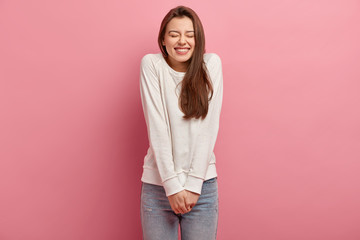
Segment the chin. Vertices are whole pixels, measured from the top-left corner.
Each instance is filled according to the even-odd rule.
[[[177,56],[176,55],[174,56],[173,54],[172,58],[179,62],[186,62],[190,60],[192,56],[192,54],[189,56]]]

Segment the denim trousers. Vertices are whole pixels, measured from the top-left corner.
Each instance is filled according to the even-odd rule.
[[[191,211],[184,214],[176,214],[171,207],[168,198],[165,193],[163,186],[156,185],[142,182],[141,191],[141,211],[140,211],[143,236],[143,240],[178,240],[178,230],[180,224],[181,238],[183,240],[212,240],[216,239],[218,220],[218,186],[217,177],[206,180],[203,182],[201,194],[196,204]]]

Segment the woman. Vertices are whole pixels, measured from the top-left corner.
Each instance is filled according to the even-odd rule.
[[[150,146],[144,159],[141,194],[141,220],[144,240],[177,240],[179,223],[181,231],[181,240],[191,239],[206,240],[216,239],[218,220],[218,191],[217,174],[215,164],[216,160],[213,152],[218,132],[223,92],[223,85],[222,66],[220,57],[214,53],[205,53],[205,39],[204,32],[200,19],[192,9],[184,6],[179,6],[169,11],[162,21],[158,37],[158,42],[161,52],[156,54],[147,54],[141,59],[140,86],[141,100],[145,118]]]

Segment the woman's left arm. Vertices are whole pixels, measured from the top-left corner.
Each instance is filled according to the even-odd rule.
[[[222,63],[220,57],[216,54],[212,55],[207,66],[210,77],[213,83],[213,90],[214,88],[213,96],[209,103],[208,113],[204,120],[200,119],[200,127],[198,136],[196,140],[196,145],[193,156],[187,179],[185,183],[184,188],[189,191],[201,194],[202,185],[205,178],[206,174],[216,141],[219,129],[220,117],[223,95],[223,82]]]

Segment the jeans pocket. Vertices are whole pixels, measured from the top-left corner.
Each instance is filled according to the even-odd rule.
[[[205,181],[204,180],[204,184],[209,183],[213,183],[217,181],[217,177],[215,177],[210,179],[209,179]]]

